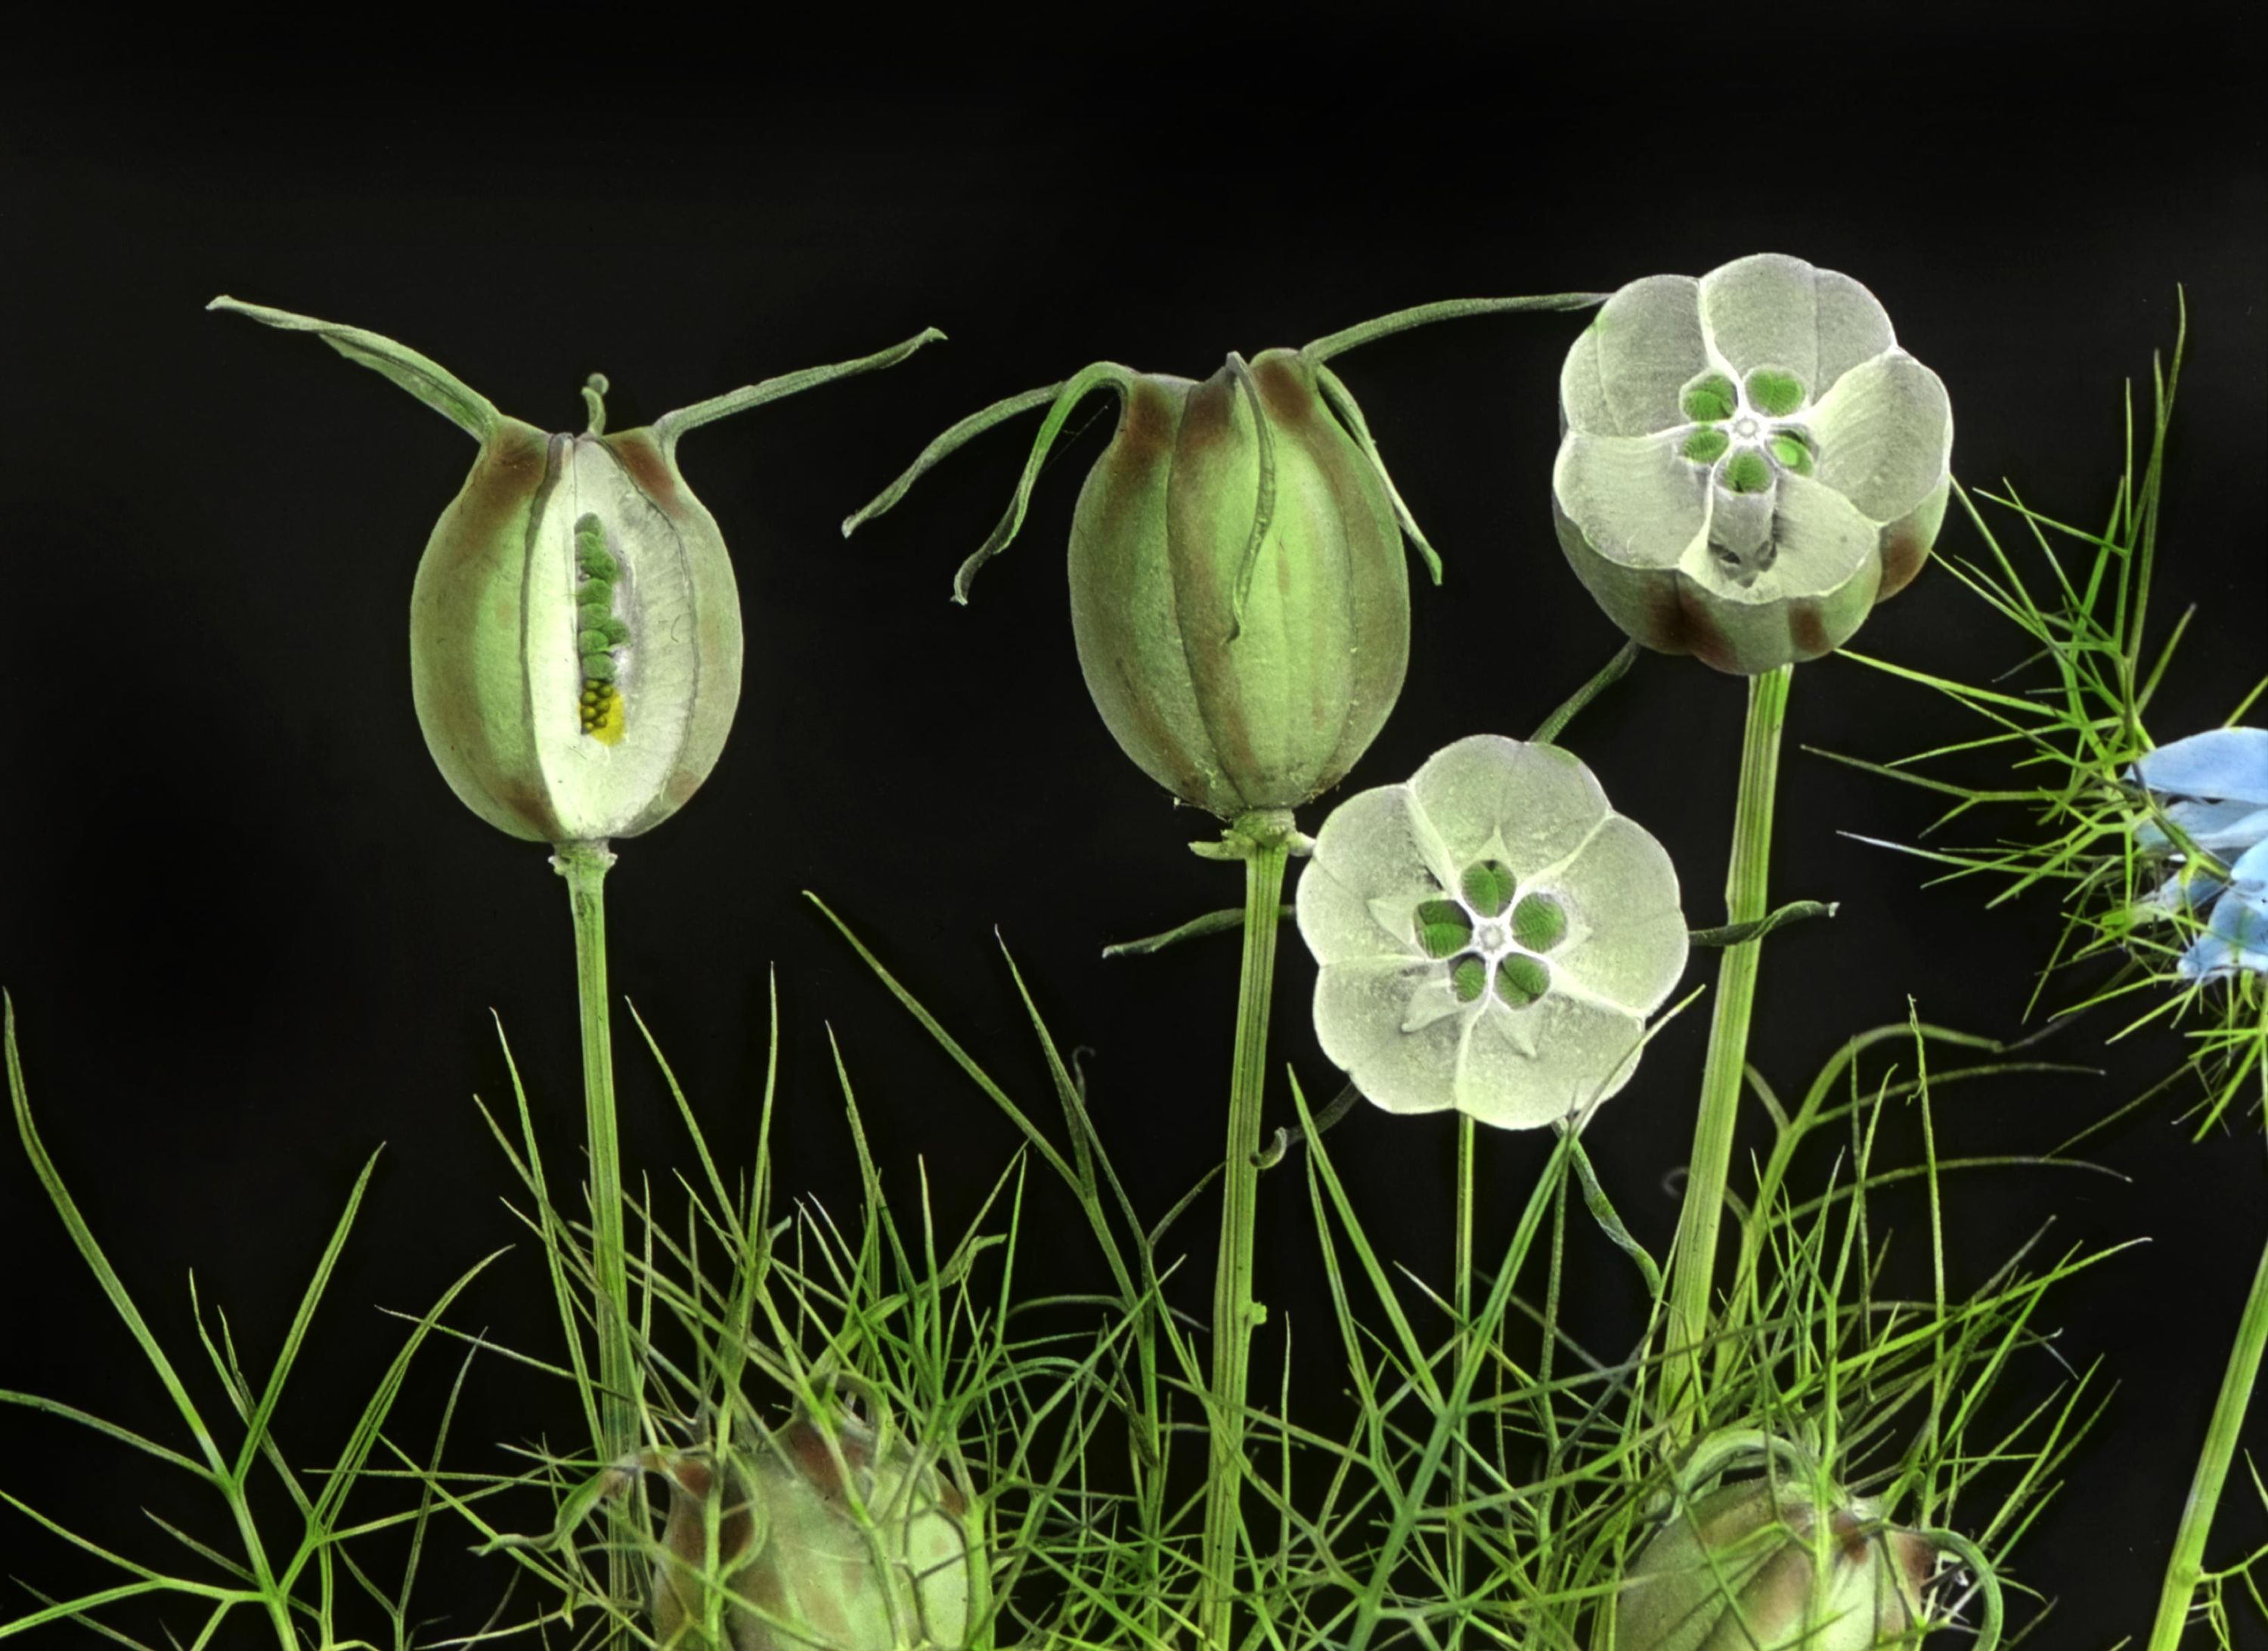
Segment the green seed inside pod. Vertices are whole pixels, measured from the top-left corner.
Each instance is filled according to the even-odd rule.
[[[619,564],[608,550],[603,524],[596,515],[587,513],[578,520],[575,529],[577,559],[585,577],[592,579],[611,581],[619,571]]]
[[[1459,1002],[1470,1003],[1479,999],[1486,987],[1488,974],[1486,962],[1477,954],[1469,954],[1458,959],[1453,965],[1450,977],[1453,991]]]
[[[1723,430],[1711,426],[1696,429],[1686,439],[1681,450],[1683,457],[1692,461],[1702,464],[1713,464],[1730,446],[1730,438]]]
[[[1546,894],[1532,894],[1521,899],[1513,910],[1511,926],[1514,941],[1527,950],[1538,953],[1549,951],[1564,939],[1568,926],[1565,910],[1557,900]]]
[[[1795,411],[1805,400],[1804,386],[1794,375],[1768,368],[1760,368],[1749,372],[1746,381],[1747,396],[1750,405],[1771,416],[1784,416]]]
[[[1452,900],[1432,900],[1420,903],[1415,913],[1416,937],[1427,957],[1446,958],[1458,952],[1469,942],[1473,927],[1462,906]]]
[[[1549,989],[1550,977],[1548,967],[1539,959],[1514,953],[1499,962],[1496,973],[1497,990],[1500,998],[1513,1008],[1525,1008],[1546,994]]]
[[[1740,494],[1763,492],[1771,485],[1772,475],[1771,466],[1762,453],[1753,449],[1745,449],[1733,456],[1725,467],[1722,475],[1723,485],[1731,492]]]
[[[1813,468],[1810,451],[1803,440],[1793,432],[1781,431],[1773,435],[1767,445],[1771,455],[1785,468],[1798,475],[1808,475]]]
[[[1517,881],[1510,868],[1499,861],[1489,860],[1476,863],[1466,869],[1461,880],[1461,890],[1466,903],[1483,917],[1494,918],[1499,916],[1512,902]]]
[[[1685,417],[1691,422],[1704,424],[1718,422],[1731,417],[1737,406],[1737,394],[1732,382],[1721,374],[1711,373],[1688,386],[1683,394],[1681,405]]]
[[[604,652],[594,652],[582,655],[581,665],[586,682],[606,682],[610,683],[615,680],[616,666],[611,655]]]

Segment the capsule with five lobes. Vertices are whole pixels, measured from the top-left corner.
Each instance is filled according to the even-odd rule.
[[[1602,295],[1574,294],[1530,299],[1448,300],[1367,321],[1298,349],[1270,349],[1248,360],[1234,352],[1203,382],[1097,362],[1062,383],[997,402],[940,435],[894,484],[843,524],[846,534],[895,505],[920,475],[973,436],[1020,412],[1049,407],[1008,513],[954,580],[961,601],[976,571],[1017,535],[1040,469],[1075,406],[1094,390],[1111,390],[1120,402],[1116,431],[1082,488],[1069,540],[1069,578],[1073,633],[1084,682],[1105,723],[1128,756],[1177,799],[1228,821],[1296,808],[1339,783],[1379,733],[1400,693],[1409,658],[1410,601],[1402,538],[1408,535],[1439,580],[1440,563],[1399,499],[1353,395],[1328,364],[1335,354],[1383,335],[1439,319],[1502,310],[1580,309]]]

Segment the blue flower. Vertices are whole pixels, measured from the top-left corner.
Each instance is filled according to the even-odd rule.
[[[2237,727],[2215,730],[2176,741],[2142,756],[2135,766],[2136,776],[2188,845],[2219,864],[2192,863],[2154,818],[2137,828],[2136,844],[2146,850],[2166,851],[2178,870],[2142,903],[2156,911],[2191,912],[2205,906],[2205,924],[2178,961],[2178,972],[2183,979],[2204,980],[2249,970],[2268,976],[2268,728]]]

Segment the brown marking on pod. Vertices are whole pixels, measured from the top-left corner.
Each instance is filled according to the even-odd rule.
[[[1795,646],[1797,660],[1803,660],[1816,659],[1832,651],[1834,644],[1830,640],[1817,602],[1809,601],[1798,601],[1790,604],[1788,617],[1791,636]]]
[[[1278,348],[1264,351],[1250,364],[1250,371],[1259,398],[1279,431],[1300,431],[1316,418],[1322,409],[1312,371],[1295,350]]]
[[[490,439],[482,445],[472,468],[446,516],[451,529],[445,541],[438,537],[429,554],[443,553],[446,571],[492,550],[529,508],[530,503],[556,474],[557,468],[549,437],[534,427],[507,417],[499,417]]]
[[[1869,1536],[1864,1524],[1850,1509],[1838,1507],[1833,1513],[1830,1520],[1830,1533],[1840,1549],[1843,1560],[1854,1565],[1865,1562],[1870,1544]]]
[[[1912,580],[1927,559],[1930,547],[1926,539],[1909,520],[1887,531],[1881,552],[1881,571],[1876,598],[1878,602],[1896,594]]]
[[[651,427],[646,427],[595,438],[622,467],[640,489],[660,509],[674,520],[681,520],[686,512],[675,467],[661,450]]]
[[[1101,461],[1111,470],[1115,480],[1138,481],[1144,474],[1159,462],[1169,462],[1180,422],[1177,404],[1190,387],[1189,381],[1165,375],[1141,374],[1135,377],[1123,396],[1118,426]]]
[[[830,1449],[827,1436],[808,1419],[799,1418],[777,1435],[793,1467],[818,1496],[832,1505],[845,1500],[845,1487],[835,1451]],[[868,1465],[868,1453],[862,1441],[847,1428],[838,1432],[836,1441],[843,1469],[859,1470]]]
[[[728,1477],[719,1518],[718,1551],[721,1559],[736,1559],[748,1548],[755,1537],[755,1521],[749,1495],[736,1473]],[[670,1475],[686,1499],[679,1504],[679,1510],[689,1516],[689,1531],[697,1544],[701,1508],[711,1494],[715,1478],[711,1465],[703,1459],[682,1456],[669,1467]],[[689,1559],[698,1559],[698,1551],[683,1555]]]
[[[1699,593],[1687,579],[1680,578],[1676,583],[1679,634],[1687,650],[1711,667],[1727,674],[1741,674],[1732,645]]]

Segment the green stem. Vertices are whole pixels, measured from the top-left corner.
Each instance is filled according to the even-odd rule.
[[[1244,938],[1224,1173],[1224,1202],[1212,1316],[1211,1428],[1197,1639],[1208,1651],[1226,1651],[1231,1639],[1244,1457],[1243,1441],[1250,1334],[1259,1315],[1252,1298],[1253,1257],[1270,1002],[1279,923],[1278,910],[1292,834],[1289,814],[1273,811],[1238,821],[1231,842],[1240,839],[1247,870]]]
[[[1754,938],[1727,947],[1722,959],[1673,1268],[1662,1384],[1663,1412],[1669,1419],[1672,1448],[1691,1434],[1700,1398],[1700,1354],[1709,1332],[1717,1242],[1738,1113],[1761,940]],[[1728,925],[1754,923],[1765,914],[1772,818],[1779,745],[1793,667],[1785,666],[1751,678],[1732,847],[1726,885]]]
[[[2268,1340],[2268,1247],[2264,1247],[2198,1463],[2166,1573],[2147,1651],[2176,1651],[2195,1593],[2204,1575],[2204,1551]]]
[[[594,1274],[594,1316],[599,1352],[600,1432],[593,1442],[600,1463],[621,1462],[637,1448],[637,1378],[630,1339],[622,1179],[613,1080],[602,881],[616,858],[602,842],[575,842],[557,845],[553,866],[568,881],[575,938]],[[608,1544],[608,1598],[625,1615],[636,1612],[644,1590],[628,1544]]]

